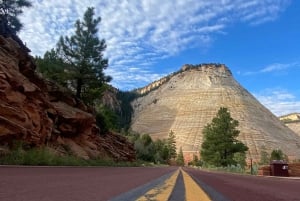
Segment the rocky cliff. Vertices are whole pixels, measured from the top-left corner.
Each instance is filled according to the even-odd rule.
[[[140,90],[140,94],[145,94],[133,102],[134,113],[131,126],[132,130],[142,133],[148,133],[154,138],[165,138],[171,130],[175,132],[177,140],[177,148],[182,147],[186,157],[193,154],[197,154],[202,143],[203,138],[202,131],[205,125],[210,122],[217,112],[220,107],[227,107],[233,118],[238,120],[240,124],[238,128],[240,131],[239,139],[249,147],[248,160],[250,157],[255,161],[259,161],[262,148],[270,153],[274,149],[282,149],[291,159],[300,158],[300,137],[287,127],[274,115],[260,103],[245,89],[234,79],[230,71],[225,65],[219,64],[204,64],[200,65],[185,65],[180,71],[169,76],[166,81],[157,83],[155,81],[153,86],[150,85]]]
[[[288,127],[300,136],[300,113],[293,113],[291,114],[285,115],[280,117],[280,120]]]
[[[132,145],[128,142],[125,137],[112,133],[100,136],[99,133],[100,129],[96,125],[96,121],[89,108],[76,98],[69,92],[48,81],[46,81],[35,73],[35,65],[30,55],[13,39],[0,36],[0,146],[7,149],[14,140],[20,140],[25,141],[28,145],[33,147],[46,145],[52,148],[57,152],[64,153],[66,148],[74,154],[78,156],[86,159],[105,156],[111,157],[117,160],[134,160],[136,155]]]

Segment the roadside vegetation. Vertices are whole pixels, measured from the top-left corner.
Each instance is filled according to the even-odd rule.
[[[269,153],[265,150],[265,147],[262,147],[262,150],[260,154],[261,158],[259,164],[260,165],[266,165],[270,164],[271,161],[276,160],[282,160],[286,162],[290,161],[288,160],[288,156],[284,153],[283,152],[281,149],[275,149],[271,151],[273,152]]]
[[[3,154],[0,158],[0,165],[20,165],[43,166],[122,166],[126,167],[126,166],[130,167],[135,166],[150,166],[151,164],[144,161],[139,161],[139,160],[132,162],[116,161],[108,157],[102,157],[86,160],[75,156],[70,154],[66,154],[62,155],[54,152],[51,148],[47,147],[31,148],[26,148],[27,146],[21,141],[15,141],[10,153]]]
[[[183,161],[183,155],[178,154],[177,156],[176,149],[176,137],[174,132],[170,131],[169,135],[168,133],[168,138],[164,139],[158,139],[154,141],[148,134],[143,134],[141,135],[136,133],[134,134],[130,134],[127,136],[130,142],[131,141],[134,145],[134,147],[136,151],[136,156],[138,160],[143,161],[150,163],[157,164],[176,164],[176,161],[178,162],[178,158],[182,158]],[[182,161],[181,163],[177,163],[179,165],[183,165]]]

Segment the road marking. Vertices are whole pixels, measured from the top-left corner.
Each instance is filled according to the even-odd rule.
[[[211,199],[209,197],[199,186],[185,171],[181,170],[183,177],[185,188],[186,201],[195,201],[199,200],[204,201],[211,201]]]
[[[185,201],[195,201],[199,200],[204,201],[212,201],[209,197],[202,189],[193,179],[190,175],[180,168],[176,171],[167,179],[161,184],[156,186],[137,199],[135,200],[138,201],[168,201],[172,192],[174,189],[178,176],[180,172],[182,173],[185,191]]]
[[[168,201],[168,200],[175,185],[180,170],[179,169],[174,173],[169,177],[169,178],[165,180],[163,184],[159,185],[154,188],[150,190],[145,194],[137,199],[136,201],[146,201],[153,200],[164,201]]]

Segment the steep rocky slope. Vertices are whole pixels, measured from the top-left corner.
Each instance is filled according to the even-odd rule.
[[[97,157],[108,156],[118,160],[134,160],[136,155],[132,145],[128,142],[125,137],[113,133],[109,133],[103,136],[99,135],[99,129],[96,125],[96,121],[89,108],[84,105],[81,101],[77,99],[69,92],[60,88],[53,83],[46,81],[36,74],[34,70],[35,66],[29,54],[13,39],[0,36],[0,148],[4,149],[9,147],[14,140],[24,140],[30,147],[47,145],[57,152],[63,153],[66,151],[70,151],[74,154],[85,159]]]
[[[133,102],[134,113],[131,126],[132,130],[142,133],[148,133],[154,138],[165,138],[171,130],[175,132],[177,140],[177,148],[182,147],[186,158],[198,152],[203,141],[202,131],[204,126],[212,120],[220,107],[227,107],[233,118],[238,120],[240,124],[238,128],[241,132],[239,138],[242,141],[249,147],[248,159],[251,157],[255,161],[259,161],[262,148],[270,153],[274,149],[282,149],[291,159],[300,158],[300,137],[287,127],[274,115],[260,103],[245,89],[234,79],[230,71],[225,65],[204,64],[195,66],[190,65],[186,65],[178,72],[158,82],[154,82],[145,88],[138,90],[139,93],[144,95]]]
[[[300,113],[292,113],[292,114],[281,116],[280,119],[283,123],[292,130],[300,136]]]

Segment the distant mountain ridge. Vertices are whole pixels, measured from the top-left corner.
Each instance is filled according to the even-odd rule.
[[[186,157],[192,157],[192,155],[198,153],[203,140],[202,131],[205,125],[210,122],[215,115],[220,107],[227,107],[233,118],[238,120],[240,124],[238,128],[241,132],[239,138],[242,141],[249,147],[248,157],[258,161],[262,150],[270,153],[274,149],[280,149],[292,159],[300,158],[300,137],[294,132],[286,126],[233,78],[231,71],[223,64],[201,64],[199,65],[185,65],[177,72],[163,78],[137,90],[141,96],[132,102],[134,112],[132,118],[131,130],[141,133],[148,133],[153,138],[166,138],[171,129],[176,134],[177,142],[177,148],[182,148]]]
[[[284,122],[291,122],[300,121],[300,113],[289,113],[291,114],[284,115],[279,117],[280,120]]]

